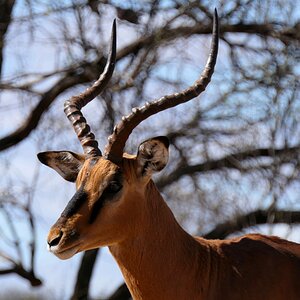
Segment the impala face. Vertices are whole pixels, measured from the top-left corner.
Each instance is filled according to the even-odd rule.
[[[94,135],[82,114],[81,109],[103,91],[113,73],[116,57],[116,21],[113,22],[111,40],[111,46],[106,65],[103,72],[95,83],[84,92],[67,100],[64,105],[64,110],[75,131],[84,151],[84,155],[66,151],[44,152],[38,155],[40,161],[54,169],[66,180],[76,182],[77,190],[58,220],[52,227],[48,236],[49,250],[62,259],[66,259],[81,251],[121,242],[131,235],[135,235],[140,228],[139,218],[143,218],[147,213],[144,209],[146,203],[144,195],[152,173],[164,168],[168,160],[168,149],[169,143],[166,137],[158,137],[145,141],[140,145],[136,156],[123,155],[125,145],[133,129],[144,120],[153,115],[167,109],[188,101],[194,98],[204,91],[211,79],[217,58],[219,33],[218,32],[218,17],[215,9],[211,48],[205,69],[192,86],[180,92],[165,96],[137,108],[132,109],[132,113],[124,117],[115,127],[112,134],[109,138],[103,157]]]
[[[65,151],[57,152],[45,152],[38,155],[40,161],[54,169],[67,180],[76,182],[76,192],[67,205],[58,220],[52,227],[48,236],[48,249],[61,259],[66,259],[81,251],[114,244],[135,235],[139,229],[135,224],[140,224],[139,219],[143,217],[144,207],[143,198],[144,190],[151,178],[151,174],[164,168],[168,160],[168,140],[164,137],[156,137],[141,144],[137,156],[124,157],[120,166],[100,156],[86,159],[82,156],[74,153]]]

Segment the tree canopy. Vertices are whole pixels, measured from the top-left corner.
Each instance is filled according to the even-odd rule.
[[[54,1],[31,0],[27,1],[6,0],[0,3],[0,134],[1,167],[0,197],[0,275],[16,274],[34,286],[47,285],[36,258],[41,250],[40,230],[43,222],[49,227],[60,211],[57,202],[50,203],[54,197],[66,204],[65,182],[50,179],[51,173],[38,165],[35,156],[38,151],[66,149],[81,152],[80,146],[63,110],[63,102],[71,96],[80,93],[98,78],[106,63],[112,21],[117,16],[118,30],[117,62],[113,77],[106,90],[85,109],[85,113],[102,149],[115,124],[134,107],[185,88],[195,81],[204,68],[210,45],[214,4],[210,1],[159,0],[131,1],[92,0]],[[126,151],[136,154],[138,144],[145,139],[157,135],[167,135],[171,143],[171,156],[167,169],[154,180],[177,218],[188,232],[210,238],[223,238],[248,231],[265,232],[291,238],[288,233],[297,232],[300,219],[299,183],[300,113],[299,84],[300,14],[293,0],[281,1],[231,0],[216,2],[220,21],[220,46],[215,73],[207,90],[193,101],[151,117],[135,129],[126,146]],[[75,299],[87,299],[90,294],[90,282],[98,251],[92,250],[83,255],[72,294],[64,297]],[[129,299],[128,289],[123,285],[110,295],[110,299]],[[276,231],[276,224],[285,224],[284,230]],[[100,299],[108,295],[96,295]]]

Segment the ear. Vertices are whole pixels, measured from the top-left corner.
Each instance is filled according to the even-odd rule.
[[[37,155],[38,159],[44,164],[52,168],[66,180],[68,181],[75,182],[78,174],[85,160],[85,156],[75,153],[68,151],[51,151],[47,152],[42,152]]]
[[[168,138],[163,136],[158,136],[160,137],[155,137],[151,139],[147,140],[140,144],[138,151],[137,158],[138,168],[138,172],[140,176],[151,176],[155,172],[161,171],[166,165],[168,161],[169,155],[168,146],[169,148],[169,142]]]

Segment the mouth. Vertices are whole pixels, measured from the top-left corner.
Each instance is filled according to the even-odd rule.
[[[79,252],[79,244],[78,244],[71,247],[64,249],[59,249],[61,248],[57,245],[58,246],[49,246],[48,244],[48,251],[52,253],[60,259],[65,260],[70,258],[75,255],[75,254]]]

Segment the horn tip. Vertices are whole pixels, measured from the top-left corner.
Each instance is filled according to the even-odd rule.
[[[219,19],[218,15],[217,8],[214,9],[213,24],[213,34],[218,37],[219,33]]]
[[[215,6],[214,13],[214,17],[216,17],[217,19],[218,15],[217,8]]]
[[[215,23],[218,23],[218,12],[216,7],[214,10],[213,22]]]
[[[112,31],[115,32],[116,30],[116,28],[117,18],[114,18],[113,20],[112,27]]]

